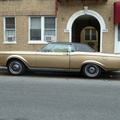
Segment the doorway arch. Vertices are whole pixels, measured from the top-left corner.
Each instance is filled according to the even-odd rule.
[[[100,14],[92,10],[85,9],[80,11],[79,11],[73,14],[68,21],[66,28],[67,31],[69,31],[69,42],[72,42],[72,28],[73,24],[77,18],[81,17],[82,16],[91,16],[95,18],[98,22],[100,26],[99,37],[100,35],[99,40],[100,38],[99,42],[100,40],[99,46],[100,44],[99,51],[102,52],[102,34],[104,29],[106,29],[106,26],[104,20]]]

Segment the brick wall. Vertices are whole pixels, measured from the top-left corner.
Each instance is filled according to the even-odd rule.
[[[29,26],[28,17],[31,16],[55,16],[55,0],[0,0],[0,50],[31,50],[35,50],[40,48],[45,45],[37,44],[28,44],[28,24]],[[7,17],[14,16],[16,20],[16,44],[4,44],[4,17]]]
[[[59,3],[58,12],[58,16],[57,20],[60,22],[57,23],[58,31],[57,29],[58,37],[57,35],[58,41],[68,41],[69,39],[69,33],[65,33],[64,30],[65,29],[69,19],[72,15],[78,11],[80,11],[84,9],[84,6],[88,6],[88,9],[96,12],[101,15],[105,22],[106,26],[106,27],[108,30],[108,32],[103,33],[102,36],[102,52],[108,52],[113,53],[114,51],[114,38],[115,30],[115,26],[113,22],[113,15],[114,5],[113,7],[114,2],[118,1],[120,0],[109,0],[106,2],[101,1],[99,0],[98,2],[96,1],[87,1],[87,0],[83,2],[78,0],[76,1],[71,1],[67,2],[63,1],[64,2]]]
[[[44,44],[28,44],[28,24],[29,26],[28,17],[31,16],[55,16],[55,0],[0,0],[0,50],[35,50],[40,48],[44,46]],[[104,52],[108,52],[113,53],[114,49],[114,36],[115,32],[114,29],[115,26],[113,22],[113,3],[120,0],[108,0],[107,2],[101,1],[87,1],[87,0],[83,2],[78,0],[66,2],[67,1],[62,0],[62,2],[58,4],[57,23],[57,41],[64,41],[68,42],[69,40],[69,33],[65,33],[64,30],[66,28],[68,21],[72,15],[78,11],[83,10],[84,8],[84,6],[88,6],[88,9],[91,10],[95,11],[101,15],[105,22],[108,32],[102,34],[102,51]],[[6,17],[7,16],[15,16],[16,18],[16,39],[17,43],[15,44],[3,44],[4,40],[4,17]]]

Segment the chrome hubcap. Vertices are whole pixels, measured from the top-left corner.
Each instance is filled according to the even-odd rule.
[[[99,74],[100,70],[98,66],[97,65],[89,64],[87,66],[86,64],[85,70],[85,74],[89,77],[95,77]]]
[[[94,74],[96,70],[95,67],[90,67],[89,69],[89,73],[93,74],[93,72]]]
[[[13,66],[13,70],[17,71],[21,68],[20,67],[18,64],[14,64]]]
[[[21,64],[19,62],[15,61],[14,61],[10,63],[9,68],[10,72],[13,74],[19,74],[21,72],[22,68]]]

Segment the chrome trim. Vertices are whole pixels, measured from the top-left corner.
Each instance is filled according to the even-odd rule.
[[[80,70],[78,69],[58,69],[46,68],[29,68],[29,70],[34,71],[49,71],[52,72],[50,71],[56,72],[54,71],[61,72],[80,72]]]

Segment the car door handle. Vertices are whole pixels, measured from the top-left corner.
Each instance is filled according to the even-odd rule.
[[[65,53],[62,55],[69,55],[69,53]]]

